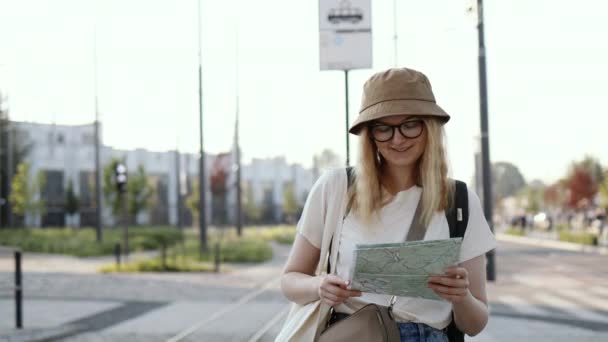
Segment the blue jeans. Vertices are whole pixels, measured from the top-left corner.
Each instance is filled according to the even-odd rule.
[[[422,323],[417,323],[408,322],[404,323],[398,323],[398,327],[400,332],[401,342],[448,342],[448,338],[446,334],[443,330],[439,330]],[[349,315],[341,313],[334,313],[334,315],[330,321],[331,324],[349,316]]]
[[[408,322],[406,323],[398,323],[401,339],[402,342],[449,342],[446,334],[443,330],[439,330],[422,323],[414,323]]]

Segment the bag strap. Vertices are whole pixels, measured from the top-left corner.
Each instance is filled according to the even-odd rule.
[[[453,200],[451,202],[451,206],[445,212],[449,227],[451,238],[464,237],[467,228],[469,215],[468,196],[467,184],[461,181],[455,180],[455,187]],[[456,327],[453,311],[452,314],[452,321],[448,326],[446,331],[449,342],[465,342],[464,333]]]
[[[448,222],[451,238],[463,238],[467,228],[469,215],[468,196],[467,184],[461,181],[455,180],[455,185],[454,196],[450,206],[445,212],[446,218]]]

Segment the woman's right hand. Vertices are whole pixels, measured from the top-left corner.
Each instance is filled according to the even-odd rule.
[[[348,281],[334,275],[326,275],[321,278],[320,283],[318,289],[318,293],[321,300],[332,307],[340,304],[350,297],[359,297],[363,294],[359,291],[353,291],[347,289]]]

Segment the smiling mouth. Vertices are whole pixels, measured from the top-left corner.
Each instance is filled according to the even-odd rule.
[[[400,149],[392,148],[392,150],[399,152],[404,152],[410,149],[411,147],[412,146],[405,148],[404,149]]]

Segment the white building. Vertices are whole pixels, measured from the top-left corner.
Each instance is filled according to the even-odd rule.
[[[74,190],[80,200],[80,211],[78,220],[81,225],[91,226],[95,224],[95,206],[94,177],[95,163],[94,124],[72,126],[23,122],[11,122],[20,134],[19,140],[21,144],[32,145],[26,159],[30,164],[29,180],[34,180],[39,171],[46,175],[46,185],[42,192],[46,205],[46,215],[26,214],[26,224],[49,226],[58,226],[66,223],[66,216],[64,208],[66,190],[69,182],[72,182]],[[125,151],[102,145],[100,153],[101,166],[107,165],[114,157],[123,160],[129,172],[135,172],[139,165],[143,165],[150,180],[155,186],[157,198],[153,208],[138,215],[137,222],[144,224],[177,224],[178,216],[178,191],[184,198],[191,192],[194,181],[198,179],[199,159],[197,154],[180,154],[180,174],[178,175],[176,162],[178,154],[174,151],[162,152],[153,152],[142,149]],[[251,188],[255,202],[262,206],[265,200],[274,204],[274,221],[282,221],[282,207],[284,188],[288,183],[293,182],[298,202],[303,205],[306,196],[314,181],[313,172],[298,165],[288,165],[283,156],[271,159],[254,159],[250,165],[242,165],[242,183]],[[227,218],[230,224],[236,219],[236,183],[233,153],[229,153],[227,162],[223,161],[223,167],[227,169]],[[103,225],[112,225],[116,222],[107,204],[103,203]],[[212,222],[212,195],[207,180],[207,221]],[[206,177],[210,175],[216,156],[206,155]],[[182,223],[190,224],[191,216],[188,209],[182,209]]]

